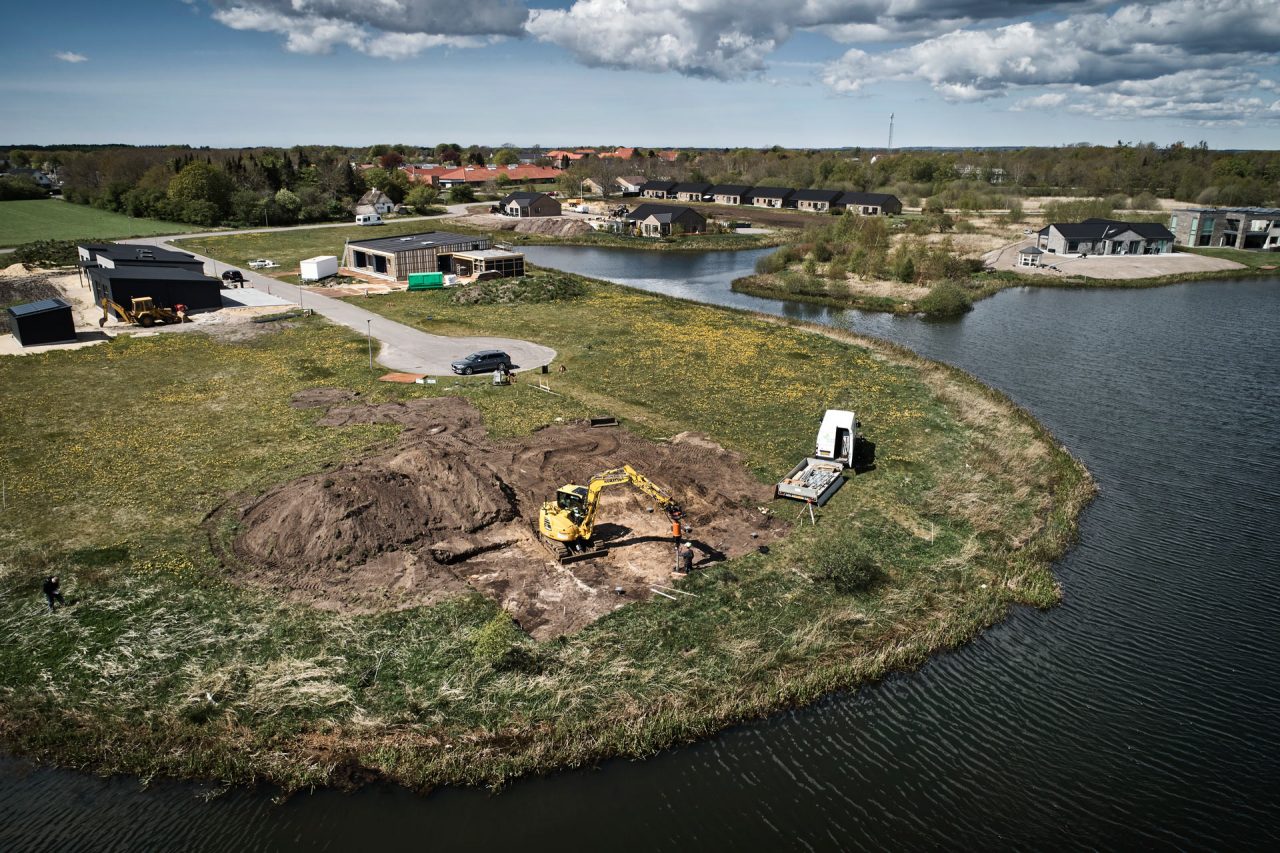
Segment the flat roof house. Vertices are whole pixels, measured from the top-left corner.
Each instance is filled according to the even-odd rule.
[[[738,205],[744,203],[753,188],[747,185],[715,185],[710,188],[709,193],[715,203],[727,205]]]
[[[902,204],[896,196],[888,194],[859,192],[844,192],[832,206],[836,210],[849,210],[862,215],[880,215],[901,214]]]
[[[1170,228],[1176,244],[1190,246],[1231,247],[1244,250],[1280,251],[1280,208],[1239,207],[1235,208],[1188,208],[1171,211]]]
[[[1051,253],[1090,255],[1146,255],[1172,253],[1174,236],[1165,226],[1157,223],[1134,223],[1092,218],[1079,223],[1053,223],[1038,231],[1038,248]]]
[[[155,265],[128,265],[111,268],[98,266],[86,268],[92,289],[95,304],[101,304],[103,299],[108,299],[125,308],[130,308],[133,298],[151,297],[157,305],[172,309],[184,304],[189,310],[222,308],[221,286],[222,282],[190,268]]]
[[[706,228],[706,217],[690,207],[653,204],[641,204],[627,214],[625,218],[634,225],[640,235],[648,237],[660,237],[669,236],[675,233],[703,233]]]
[[[644,198],[665,199],[670,198],[676,185],[675,181],[655,180],[651,180],[644,183],[640,188],[640,193]]]
[[[560,216],[562,212],[561,203],[545,193],[525,191],[517,191],[509,194],[499,202],[499,206],[504,215],[522,218]]]
[[[525,259],[523,253],[500,249],[489,248],[480,250],[454,253],[452,260],[454,273],[462,277],[480,276],[487,273],[487,277],[517,277],[525,275]]]
[[[421,234],[353,241],[349,242],[344,251],[343,266],[353,272],[393,281],[407,281],[409,274],[423,272],[452,272],[452,259],[455,252],[473,252],[491,248],[488,237],[470,236],[447,232],[427,232]]]
[[[87,268],[96,267],[107,269],[113,269],[135,266],[156,266],[188,269],[203,274],[204,262],[187,253],[153,246],[104,242],[102,243],[83,243],[76,245],[81,267]]]
[[[834,203],[838,200],[842,193],[840,191],[816,189],[805,189],[795,191],[790,200],[800,210],[823,213],[830,212]]]
[[[757,207],[782,208],[787,200],[794,194],[794,190],[788,188],[768,187],[755,187],[751,192],[749,204]]]
[[[702,202],[712,186],[708,183],[679,183],[673,188],[672,192],[676,198],[682,201],[693,202]]]

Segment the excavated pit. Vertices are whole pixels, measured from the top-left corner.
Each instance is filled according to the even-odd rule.
[[[669,489],[682,505],[699,567],[744,554],[783,536],[787,526],[758,509],[772,498],[772,489],[751,476],[738,456],[697,434],[684,433],[665,443],[649,442],[621,428],[591,429],[584,423],[561,424],[512,441],[495,441],[488,437],[478,412],[462,398],[446,397],[361,406],[336,389],[311,389],[294,397],[295,406],[328,409],[319,424],[337,427],[371,423],[398,423],[406,427],[392,449],[276,486],[240,509],[238,533],[232,544],[235,577],[320,608],[361,614],[431,604],[475,589],[496,601],[536,640],[572,633],[629,601],[650,598],[652,584],[670,585],[675,558],[668,519],[643,494],[625,485],[604,491],[596,525],[596,541],[607,544],[606,556],[561,566],[540,546],[533,531],[541,503],[567,482],[583,484],[599,471],[628,464]]]

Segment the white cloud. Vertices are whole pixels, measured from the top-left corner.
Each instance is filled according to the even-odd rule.
[[[793,32],[785,14],[803,4],[803,0],[576,0],[569,9],[532,9],[526,28],[531,35],[565,48],[584,64],[658,72],[672,71],[695,77],[735,78],[761,71],[766,57]]]
[[[429,48],[445,46],[459,48],[481,47],[497,37],[483,38],[471,35],[449,35],[418,32],[385,32],[351,21],[314,15],[291,15],[258,6],[233,6],[213,12],[214,19],[233,29],[278,33],[285,36],[285,49],[291,52],[309,54],[331,53],[335,47],[342,46],[379,58],[402,59],[414,56]],[[306,0],[298,0],[297,6],[307,7]]]
[[[88,57],[79,53],[67,51],[53,53],[54,58],[72,64],[88,61]]]
[[[1262,82],[1257,74],[1242,75],[1235,69],[1274,67],[1280,59],[1274,49],[1280,42],[1280,20],[1274,13],[1273,0],[1167,0],[1153,5],[1131,4],[1107,13],[1089,13],[1047,23],[1022,22],[988,29],[960,30],[873,55],[854,48],[826,68],[822,79],[837,92],[855,93],[880,80],[917,80],[926,82],[947,100],[964,102],[994,98],[1028,87],[1073,86],[1079,94],[1070,101],[1074,111],[1101,117],[1179,117],[1194,121],[1223,121],[1259,115],[1262,103],[1247,93]]]
[[[1015,111],[1028,111],[1058,108],[1067,101],[1069,95],[1059,92],[1051,92],[1024,99],[1016,103],[1011,109]]]
[[[1093,8],[1102,0],[576,0],[566,9],[533,9],[525,29],[537,38],[566,48],[583,64],[661,72],[671,71],[697,77],[738,78],[759,72],[772,51],[800,30],[817,30],[840,42],[867,43],[933,36],[977,21],[999,20],[1054,8]]]

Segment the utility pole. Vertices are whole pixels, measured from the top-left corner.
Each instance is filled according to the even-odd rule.
[[[367,319],[367,339],[369,359],[369,368],[371,372],[374,370],[371,334],[371,319]]]
[[[889,126],[887,153],[891,153],[892,151],[893,138],[894,122],[895,115],[891,111]]]

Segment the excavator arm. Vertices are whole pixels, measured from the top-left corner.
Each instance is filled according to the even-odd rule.
[[[135,317],[131,312],[109,298],[105,297],[101,301],[101,305],[103,309],[103,316],[99,321],[100,327],[104,326],[109,318],[110,311],[115,311],[118,316],[124,321],[130,323],[135,323]]]

